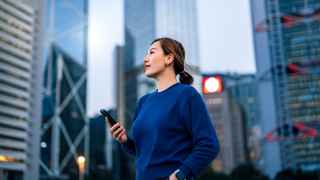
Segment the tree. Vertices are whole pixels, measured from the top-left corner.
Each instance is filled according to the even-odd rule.
[[[232,179],[229,175],[222,173],[215,172],[210,168],[209,167],[196,179],[199,180],[232,180]]]
[[[240,165],[234,169],[233,170],[231,174],[232,179],[235,180],[269,180],[269,178],[260,171],[257,169],[251,164],[244,164]]]

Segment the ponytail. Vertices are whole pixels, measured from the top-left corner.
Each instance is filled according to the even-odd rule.
[[[185,71],[183,71],[179,73],[179,81],[184,84],[192,84],[194,80],[192,76],[193,75],[191,75],[187,72]]]

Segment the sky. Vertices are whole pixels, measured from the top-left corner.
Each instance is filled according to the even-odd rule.
[[[253,46],[253,42],[250,7],[249,4],[250,0],[198,0],[198,11],[199,35],[200,57],[201,62],[200,67],[202,71],[207,72],[217,71],[222,72],[237,72],[242,73],[251,72],[255,72],[255,67]]]
[[[110,0],[106,1],[96,0],[90,0],[89,15],[89,45],[88,60],[89,58],[88,67],[89,71],[88,78],[88,97],[87,95],[88,109],[87,114],[90,116],[94,115],[98,112],[100,108],[106,108],[106,109],[114,107],[115,103],[114,72],[113,54],[114,46],[118,44],[123,46],[124,38],[124,34],[123,25],[124,21],[122,0]]]
[[[251,73],[255,72],[255,68],[252,31],[249,1],[237,0],[197,0],[198,10],[198,19],[200,66],[201,71],[205,73],[216,72],[226,72]],[[123,0],[110,0],[106,1],[96,0],[90,0],[89,31],[89,65],[88,84],[88,115],[91,116],[97,113],[100,108],[111,108],[115,106],[115,92],[113,52],[115,45],[124,45],[124,25]]]

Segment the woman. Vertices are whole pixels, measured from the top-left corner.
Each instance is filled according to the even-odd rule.
[[[200,94],[190,85],[193,81],[193,77],[184,70],[185,52],[181,43],[175,40],[168,38],[160,38],[153,41],[144,60],[144,72],[146,76],[155,79],[157,90],[145,95],[139,99],[138,105],[136,110],[132,127],[132,137],[128,136],[123,126],[118,123],[110,128],[111,133],[114,138],[121,143],[123,148],[130,154],[136,156],[136,180],[143,180],[166,179],[174,180],[179,179],[192,179],[198,175],[217,155],[219,147],[215,131],[213,127],[206,107]],[[179,81],[178,83],[176,77],[179,74]]]

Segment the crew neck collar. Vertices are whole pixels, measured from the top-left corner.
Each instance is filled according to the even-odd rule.
[[[168,91],[174,87],[180,84],[180,82],[178,82],[174,84],[161,91],[158,91],[158,89],[155,90],[155,94],[162,94]]]

